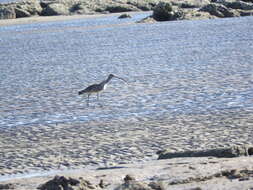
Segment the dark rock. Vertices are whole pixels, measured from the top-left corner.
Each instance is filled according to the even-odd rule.
[[[241,1],[253,3],[253,0],[243,0]]]
[[[75,12],[83,9],[87,7],[85,5],[81,3],[76,3],[78,4],[74,4],[69,10],[72,12]]]
[[[125,176],[124,180],[126,183],[130,181],[134,181],[135,179],[133,176],[128,174],[127,176],[126,174],[126,178]]]
[[[253,10],[253,5],[252,3],[248,3],[241,1],[235,1],[233,2],[229,2],[225,5],[229,8],[235,9],[248,10]]]
[[[69,10],[67,6],[61,3],[50,3],[52,4],[48,4],[47,7],[44,8],[41,14],[41,15],[46,16],[61,15],[67,15],[69,14]]]
[[[45,1],[43,1],[41,0],[40,5],[42,8],[43,9],[47,7],[49,5],[47,4],[51,4],[49,2]]]
[[[0,190],[14,189],[15,188],[13,184],[0,184]]]
[[[81,190],[87,190],[94,189],[92,190],[101,189],[96,187],[98,186],[93,186],[90,182],[81,178],[79,180],[72,178],[67,178],[63,176],[55,176],[53,179],[39,186],[37,189],[44,190],[72,190],[76,189]]]
[[[154,8],[153,13],[153,18],[157,20],[169,20],[171,18],[172,14],[172,9],[173,11],[172,4],[163,2],[159,2]]]
[[[227,1],[225,0],[211,0],[211,3],[219,3],[225,5],[226,5]]]
[[[153,14],[153,18],[158,21],[165,21],[178,20],[182,18],[183,16],[183,12],[180,10],[173,9],[172,4],[170,3],[164,2],[160,2],[154,7]]]
[[[248,11],[244,10],[238,10],[238,11],[240,14],[240,16],[253,16],[253,10]]]
[[[184,2],[179,6],[182,8],[199,8],[199,6],[193,3],[185,2]]]
[[[22,9],[16,8],[15,7],[16,18],[26,17],[30,17],[32,15],[27,11]]]
[[[63,176],[56,176],[51,180],[49,181],[44,184],[40,185],[37,189],[44,190],[72,190],[68,187],[72,185],[75,186],[80,183],[80,181],[75,179],[70,178],[66,178]]]
[[[82,14],[91,14],[95,12],[91,10],[87,4],[83,3],[78,3],[76,4],[75,4],[69,9],[71,13]]]
[[[209,4],[201,8],[200,11],[207,12],[211,14],[212,15],[223,18],[224,17],[230,17],[239,16],[239,13],[233,10],[228,8],[225,6],[221,4],[214,3],[210,3],[212,4]]]
[[[14,8],[10,6],[9,7],[1,6],[0,7],[0,19],[14,19],[16,18],[16,14]]]
[[[126,14],[122,14],[117,18],[121,19],[126,18],[131,18],[131,15],[129,14],[124,13]]]
[[[228,158],[243,156],[246,156],[253,155],[253,146],[243,145],[241,146],[235,146],[228,148],[221,148],[213,149],[198,151],[194,151],[176,152],[164,151],[160,152],[158,159],[166,159],[182,157],[208,157],[213,156],[211,157]]]

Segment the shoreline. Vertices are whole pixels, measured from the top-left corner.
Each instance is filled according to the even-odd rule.
[[[3,185],[10,184],[14,189],[23,190],[34,190],[48,181],[52,180],[56,176],[63,176],[67,179],[69,178],[78,180],[83,179],[88,181],[91,186],[96,187],[95,189],[105,189],[107,190],[116,189],[120,187],[124,187],[124,177],[127,175],[133,176],[135,180],[127,183],[137,184],[143,187],[148,187],[147,184],[154,183],[161,184],[164,189],[177,190],[189,190],[189,188],[210,189],[228,189],[240,187],[244,189],[249,189],[253,188],[253,156],[249,157],[225,158],[204,157],[184,158],[177,158],[171,159],[150,161],[137,164],[130,164],[118,165],[118,167],[99,169],[85,169],[62,171],[56,172],[46,175],[31,176],[31,177],[11,179],[0,182]],[[99,188],[98,185],[101,180],[107,185],[103,188]],[[147,190],[153,190],[151,189],[147,188]]]
[[[129,12],[111,13],[103,14],[99,14],[81,15],[68,15],[50,16],[37,16],[20,18],[12,19],[4,19],[0,20],[0,26],[5,26],[20,25],[27,24],[42,23],[47,22],[66,21],[73,20],[86,19],[99,18],[104,17],[119,16],[123,14],[124,13],[132,15],[140,13],[145,13],[152,12],[148,11],[136,12],[131,11]]]

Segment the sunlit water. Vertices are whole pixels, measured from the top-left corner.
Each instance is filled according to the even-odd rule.
[[[149,24],[138,24],[134,22],[145,17],[151,13],[136,14],[130,19],[119,19],[114,16],[76,20],[0,27],[0,127],[6,127],[55,123],[84,122],[89,121],[131,118],[162,118],[164,114],[186,114],[211,113],[235,109],[253,113],[253,17],[249,17],[195,21],[180,21]],[[86,99],[78,96],[78,91],[91,84],[99,82],[105,79],[110,72],[128,80],[129,86],[119,80],[113,79],[105,92],[101,94],[100,101],[96,101],[96,96],[91,97],[90,107],[86,106]]]

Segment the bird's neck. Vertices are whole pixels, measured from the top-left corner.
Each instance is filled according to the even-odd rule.
[[[105,81],[104,80],[105,84],[109,82],[112,78],[113,77],[108,77]]]
[[[106,84],[113,78],[108,77],[107,79],[101,82],[104,86]]]

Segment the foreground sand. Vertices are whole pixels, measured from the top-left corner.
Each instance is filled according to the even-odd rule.
[[[77,178],[81,177],[90,182],[94,187],[99,184],[100,180],[103,180],[104,184],[107,185],[104,189],[114,189],[121,186],[124,183],[123,178],[128,174],[134,177],[138,183],[145,185],[151,182],[156,182],[161,185],[165,189],[173,190],[206,189],[213,189],[217,190],[220,189],[229,190],[236,189],[253,190],[253,157],[245,157],[220,159],[211,157],[207,158],[178,158],[165,160],[151,161],[143,163],[119,165],[117,167],[109,168],[102,168],[95,170],[85,170],[67,171],[57,172],[51,175],[26,178],[14,179],[4,182],[4,184],[13,184],[15,189],[22,190],[34,190],[40,185],[51,179],[56,175],[63,175],[67,177]]]
[[[147,160],[153,160],[157,158],[156,152],[168,148],[175,151],[190,150],[200,150],[223,147],[229,147],[233,145],[249,144],[253,144],[253,127],[252,125],[253,113],[248,112],[238,111],[229,112],[197,115],[183,115],[173,116],[164,114],[161,118],[136,117],[119,120],[102,120],[83,123],[67,124],[51,124],[51,125],[4,128],[0,129],[0,175],[26,173],[32,171],[38,171],[60,169],[71,169],[76,168],[110,166],[121,164],[141,162]]]

